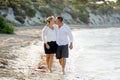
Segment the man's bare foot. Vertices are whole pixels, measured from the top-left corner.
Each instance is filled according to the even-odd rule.
[[[65,75],[65,72],[63,72],[63,75]]]
[[[62,69],[63,75],[65,75],[65,71],[63,70]]]

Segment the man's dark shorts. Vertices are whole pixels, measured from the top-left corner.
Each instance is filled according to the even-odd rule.
[[[68,58],[69,54],[68,45],[60,45],[62,46],[58,46],[57,49],[56,58],[59,59],[64,58]]]

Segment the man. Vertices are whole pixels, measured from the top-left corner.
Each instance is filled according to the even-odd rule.
[[[58,45],[56,56],[57,59],[59,59],[59,62],[62,67],[62,71],[64,75],[65,73],[65,71],[64,71],[66,63],[66,58],[70,57],[69,56],[69,54],[68,45],[71,50],[73,47],[73,36],[69,27],[69,26],[64,23],[63,22],[63,17],[57,17],[55,22],[58,26],[57,30],[56,28],[56,32],[57,36],[56,34],[57,38],[56,41]]]

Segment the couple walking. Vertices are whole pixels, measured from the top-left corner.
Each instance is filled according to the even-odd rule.
[[[44,42],[44,48],[46,56],[46,63],[48,68],[50,72],[52,72],[52,68],[53,58],[54,54],[56,54],[56,59],[59,59],[59,62],[62,68],[62,71],[64,75],[65,73],[66,58],[70,57],[69,56],[69,51],[68,46],[71,50],[73,47],[73,37],[70,29],[69,26],[64,23],[63,22],[63,17],[60,16],[55,18],[52,16],[51,16],[47,18],[46,21],[47,24],[45,26],[42,31],[42,38]]]

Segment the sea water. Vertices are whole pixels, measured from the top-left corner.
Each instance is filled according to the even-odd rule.
[[[73,31],[74,41],[74,47],[71,51],[70,49],[70,56],[67,60],[66,70],[66,74],[64,78],[64,80],[120,80],[120,45],[120,28],[105,28],[101,29],[81,29]]]

